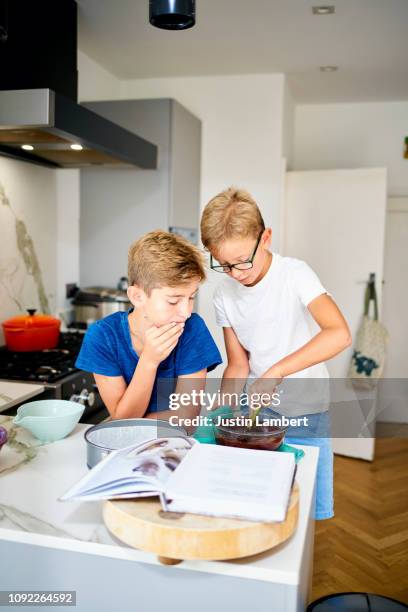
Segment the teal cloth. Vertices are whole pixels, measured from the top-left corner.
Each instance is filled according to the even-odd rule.
[[[284,442],[281,445],[277,450],[280,452],[290,452],[294,454],[295,456],[295,462],[297,463],[301,460],[304,455],[305,454],[303,450],[301,449],[296,448]]]
[[[206,444],[216,444],[214,429],[213,425],[211,422],[219,416],[229,418],[233,416],[233,412],[229,406],[222,406],[215,410],[210,412],[206,415],[209,423],[208,425],[199,426],[193,436],[198,442]]]
[[[223,406],[207,414],[208,420],[209,421],[208,425],[203,425],[198,427],[193,437],[197,441],[204,444],[216,444],[216,442],[213,424],[211,422],[219,416],[229,418],[233,416],[233,412],[229,406]],[[305,454],[303,450],[294,447],[283,442],[277,450],[280,452],[292,452],[295,456],[295,462],[298,463]]]

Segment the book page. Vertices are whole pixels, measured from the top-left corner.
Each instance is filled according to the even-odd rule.
[[[228,516],[243,517],[254,520],[284,520],[286,513],[295,467],[294,455],[285,453],[218,446],[201,445],[193,448],[176,471],[169,477],[164,490],[165,496],[169,501],[168,506],[169,510]]]
[[[64,501],[71,499],[81,499],[85,500],[135,497],[158,494],[162,491],[165,482],[180,463],[184,456],[195,442],[189,439],[180,437],[172,438],[159,438],[112,452],[87,473],[83,478],[66,492],[60,499]]]

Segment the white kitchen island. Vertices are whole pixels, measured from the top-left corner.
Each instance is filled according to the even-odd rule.
[[[155,555],[127,547],[108,532],[102,520],[102,502],[60,502],[56,499],[86,472],[86,448],[83,435],[88,425],[78,424],[73,433],[63,440],[45,445],[38,445],[29,433],[16,427],[17,433],[0,453],[0,591],[76,590],[76,610],[83,612],[162,612],[230,612],[303,612],[306,607],[312,572],[314,529],[313,515],[318,448],[304,446],[305,455],[298,465],[297,478],[300,490],[300,510],[298,528],[289,540],[271,551],[241,560],[220,562],[185,561],[175,566],[165,566],[159,563]],[[24,606],[23,610],[35,610],[34,606]]]

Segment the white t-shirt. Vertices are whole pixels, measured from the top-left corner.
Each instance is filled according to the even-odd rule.
[[[316,334],[311,329],[316,325],[307,307],[310,302],[320,295],[327,293],[314,271],[303,261],[273,253],[271,265],[265,276],[254,286],[248,287],[227,276],[217,288],[214,294],[214,302],[217,324],[223,327],[232,327],[240,343],[249,354],[250,378],[258,378],[270,367],[308,342]],[[281,409],[275,408],[279,413],[296,415],[319,412],[327,409],[327,385],[312,379],[327,379],[329,375],[325,363],[320,363],[287,377],[291,378],[310,379],[302,384],[300,380],[287,385],[289,392],[282,403]],[[285,382],[278,388],[284,391]]]

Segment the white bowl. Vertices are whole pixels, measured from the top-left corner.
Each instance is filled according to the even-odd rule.
[[[65,400],[57,400],[42,400],[31,402],[24,404],[18,408],[16,416],[12,422],[16,425],[21,426],[27,429],[37,438],[43,442],[52,442],[65,437],[73,430],[84,412],[84,405],[78,403]]]

